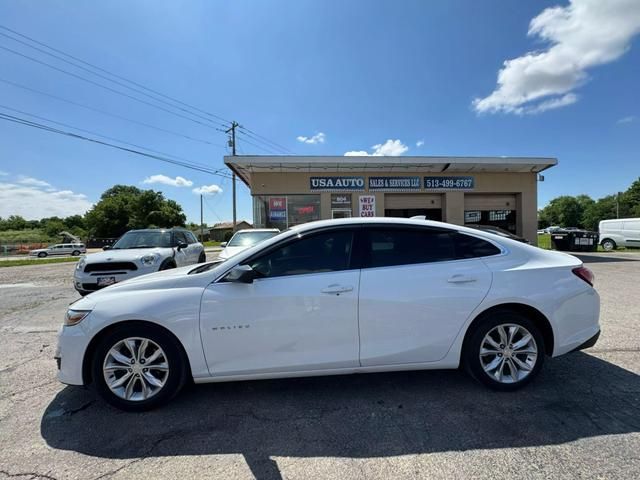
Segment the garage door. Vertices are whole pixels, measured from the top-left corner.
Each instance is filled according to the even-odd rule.
[[[465,194],[464,201],[464,207],[465,211],[474,210],[486,211],[489,210],[516,210],[516,196],[512,194]]]
[[[408,209],[425,208],[429,209],[434,208],[441,208],[442,204],[441,195],[427,194],[385,194],[385,209]]]

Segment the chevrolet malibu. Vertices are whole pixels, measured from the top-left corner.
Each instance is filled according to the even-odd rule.
[[[174,397],[189,379],[197,383],[403,370],[465,368],[473,378],[493,389],[510,391],[526,385],[539,373],[545,359],[594,345],[599,335],[599,297],[593,287],[593,275],[578,259],[564,253],[547,251],[490,233],[444,223],[413,219],[370,218],[321,221],[295,227],[219,263],[210,263],[164,271],[116,284],[78,300],[70,306],[60,333],[57,357],[60,381],[74,385],[92,384],[100,396],[120,409],[133,410],[151,409]]]

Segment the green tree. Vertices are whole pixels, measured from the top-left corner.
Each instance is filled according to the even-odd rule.
[[[172,200],[165,199],[161,192],[150,190],[141,190],[134,186],[116,185],[103,193],[100,200],[85,216],[85,226],[92,235],[99,237],[117,237],[132,229],[155,227],[166,228],[177,226],[184,226],[186,218],[180,205]]]
[[[594,202],[588,195],[580,195],[576,197],[570,196],[560,196],[550,201],[548,205],[539,212],[540,227],[545,227],[551,225],[557,225],[565,227],[575,226],[580,227],[584,227],[583,220],[584,211],[591,206]]]

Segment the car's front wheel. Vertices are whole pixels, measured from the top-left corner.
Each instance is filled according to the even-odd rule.
[[[100,340],[93,357],[92,372],[96,390],[103,399],[118,408],[130,411],[140,411],[152,409],[168,401],[178,393],[184,384],[188,371],[185,358],[180,346],[173,336],[160,328],[146,325],[132,324],[116,329]]]
[[[199,257],[198,263],[205,263],[206,261],[206,255],[204,251],[201,253]]]
[[[538,327],[529,318],[516,312],[508,311],[497,311],[487,317],[477,325],[466,340],[463,354],[463,363],[468,372],[476,379],[485,385],[496,390],[511,391],[522,387],[531,381],[539,372],[544,361],[545,350],[543,337]]]
[[[47,256],[47,253],[45,252],[39,252],[37,256],[40,258],[43,258]]]

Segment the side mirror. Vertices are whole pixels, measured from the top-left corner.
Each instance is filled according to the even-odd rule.
[[[112,246],[111,245],[107,245],[102,248],[104,252],[105,251],[112,249]]]
[[[227,246],[227,242],[221,242],[220,245],[220,247],[225,248]]]
[[[177,247],[178,251],[180,251],[180,250],[188,247],[188,244],[184,242],[178,242]]]
[[[257,274],[250,265],[237,265],[231,269],[223,279],[229,282],[240,283],[244,283],[248,284],[252,283],[255,278],[257,278]]]

